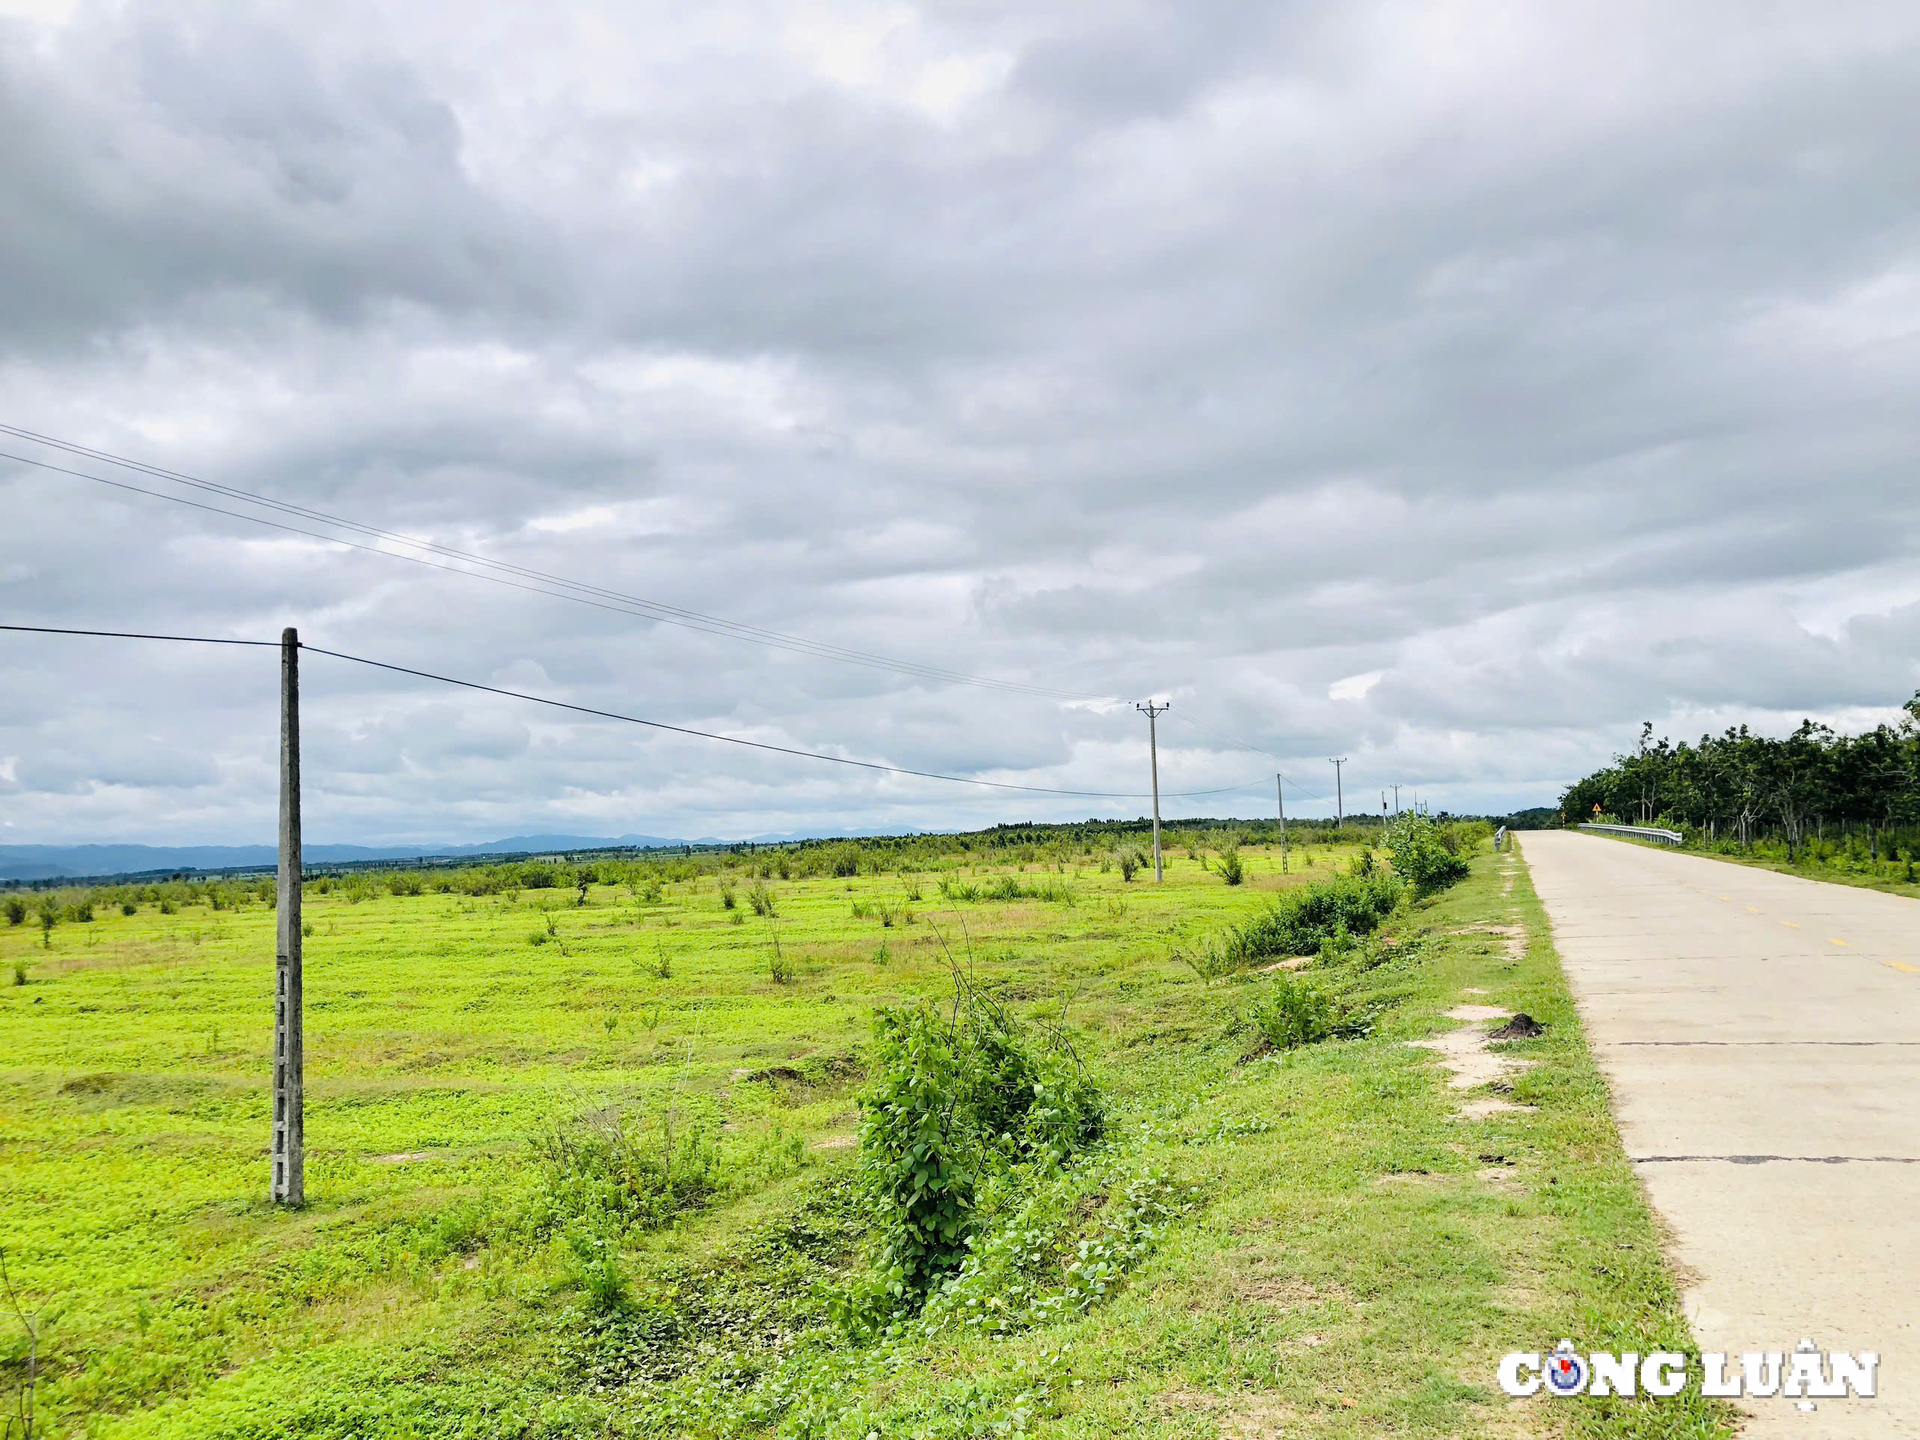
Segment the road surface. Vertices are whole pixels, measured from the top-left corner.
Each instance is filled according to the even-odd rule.
[[[1572,832],[1533,832],[1518,837],[1598,1061],[1608,1079],[1625,1149],[1671,1236],[1689,1318],[1702,1351],[1789,1351],[1805,1336],[1822,1349],[1880,1352],[1879,1399],[1818,1402],[1813,1414],[1786,1400],[1741,1402],[1755,1415],[1743,1437],[1920,1437],[1920,901]]]

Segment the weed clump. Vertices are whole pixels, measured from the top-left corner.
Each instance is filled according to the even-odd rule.
[[[1283,972],[1277,973],[1252,1008],[1251,1019],[1268,1045],[1277,1050],[1289,1050],[1337,1038],[1352,1038],[1366,1034],[1372,1025],[1361,1013],[1307,980]]]
[[[631,1229],[655,1229],[681,1211],[704,1205],[721,1186],[716,1124],[709,1115],[690,1114],[672,1102],[652,1117],[613,1107],[584,1112],[568,1120],[553,1121],[535,1138],[535,1149],[547,1166],[536,1207],[540,1228],[553,1228],[569,1220],[581,1223],[582,1233],[603,1236]]]

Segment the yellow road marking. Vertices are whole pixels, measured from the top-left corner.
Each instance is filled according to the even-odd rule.
[[[1839,946],[1846,947],[1850,947],[1850,942],[1837,937],[1829,937],[1829,943]]]
[[[1781,922],[1786,926],[1793,928],[1800,928],[1799,924],[1790,920]]]
[[[1765,913],[1756,907],[1748,906],[1747,908],[1749,913],[1760,914]]]
[[[1884,961],[1884,965],[1909,973],[1920,974],[1920,967],[1915,966],[1896,961]]]
[[[1721,901],[1727,903],[1731,903],[1730,897],[1722,895],[1716,897]]]

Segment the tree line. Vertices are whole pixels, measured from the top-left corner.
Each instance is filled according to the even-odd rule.
[[[1571,785],[1562,796],[1561,811],[1566,824],[1594,821],[1669,827],[1708,847],[1781,848],[1789,860],[1806,857],[1808,851],[1859,848],[1874,862],[1909,857],[1920,840],[1920,694],[1915,695],[1900,721],[1850,736],[1808,719],[1783,739],[1759,735],[1742,725],[1692,743],[1653,738],[1652,722],[1645,722],[1635,751]]]

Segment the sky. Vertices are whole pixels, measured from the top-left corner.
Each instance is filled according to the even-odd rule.
[[[618,724],[310,654],[302,660],[306,830],[312,841],[461,843],[532,831],[734,836],[802,830],[934,828],[1148,812],[1147,697],[1169,702],[1158,753],[1167,815],[1270,815],[1280,770],[1292,815],[1330,814],[1338,755],[1349,811],[1393,797],[1478,813],[1547,804],[1639,733],[1878,723],[1920,686],[1920,8],[1911,4],[1099,3],[313,4],[0,3],[0,423],[565,580],[907,665],[906,671],[846,663],[468,574],[476,565],[314,520],[302,536],[179,502],[276,513],[0,433],[0,622],[272,640],[291,624],[308,644],[671,724],[910,769],[1116,798],[1054,796],[889,775]],[[271,650],[0,633],[0,843],[252,843],[273,834],[279,661]]]

